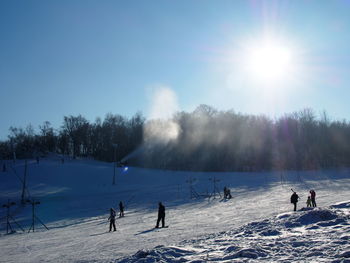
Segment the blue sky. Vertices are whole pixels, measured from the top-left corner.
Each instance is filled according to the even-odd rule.
[[[220,110],[232,109],[242,113],[265,114],[273,117],[308,107],[314,109],[316,113],[326,110],[333,119],[350,119],[348,100],[350,93],[350,1],[324,1],[320,0],[296,1],[184,1],[38,1],[2,0],[0,4],[0,87],[1,91],[0,116],[0,139],[6,138],[9,126],[24,127],[30,123],[35,127],[49,120],[56,129],[61,125],[64,116],[81,114],[91,121],[110,112],[130,117],[140,110],[147,118],[151,112],[154,94],[164,87],[172,91],[179,110],[191,111],[200,104],[208,104]],[[266,34],[286,46],[291,47],[294,71],[274,83],[264,83],[255,76],[242,72],[247,47],[253,43],[258,46]]]

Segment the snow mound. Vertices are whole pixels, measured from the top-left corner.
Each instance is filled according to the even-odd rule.
[[[182,248],[174,246],[166,247],[162,246],[158,246],[151,250],[140,250],[134,255],[128,258],[126,258],[118,262],[126,263],[131,262],[185,262],[188,260],[185,260],[186,256],[190,256],[194,254],[200,252],[197,250],[192,249],[194,248]]]
[[[343,215],[340,215],[334,211],[327,209],[323,209],[317,208],[313,210],[301,211],[301,212],[291,216],[288,218],[284,218],[283,221],[285,221],[285,226],[288,227],[296,227],[305,226],[321,222],[333,221],[337,219],[343,220]]]
[[[350,257],[350,248],[349,244],[350,236],[350,228],[349,219],[344,210],[350,210],[350,202],[343,203],[324,208],[304,209],[295,212],[280,214],[271,218],[246,224],[239,228],[224,232],[208,235],[198,239],[184,241],[178,246],[166,247],[162,246],[146,251],[139,251],[134,255],[115,262],[131,263],[138,262],[209,262],[213,261],[228,262],[305,262],[348,262]]]
[[[340,208],[338,209],[345,208],[350,208],[350,199],[349,201],[341,202],[335,204],[330,206],[330,207],[335,208]]]
[[[260,248],[244,248],[242,249],[241,249],[237,252],[223,257],[223,260],[228,260],[240,258],[245,258],[256,259],[260,257],[266,257],[268,252]]]

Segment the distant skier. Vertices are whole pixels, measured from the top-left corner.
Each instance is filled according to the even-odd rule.
[[[230,190],[230,189],[225,186],[224,189],[224,199],[231,199],[232,197]]]
[[[161,220],[162,222],[162,227],[165,227],[165,206],[160,202],[159,201],[158,217],[157,221],[156,228],[159,228],[159,224]]]
[[[315,200],[316,194],[314,190],[310,190],[311,197],[312,207],[316,207],[316,201]]]
[[[312,203],[311,198],[309,195],[306,203],[307,205],[307,207],[311,207],[312,206],[311,203]]]
[[[110,215],[108,219],[110,222],[109,232],[113,231],[112,230],[112,225],[115,232],[116,230],[115,219],[116,215],[116,211],[112,208],[110,208]]]
[[[231,193],[229,188],[227,188],[227,193],[226,197],[227,199],[231,199],[232,197]]]
[[[297,205],[297,204],[299,197],[296,192],[293,191],[293,194],[291,196],[291,203],[294,204],[294,211],[296,211]]]
[[[119,212],[119,217],[124,217],[124,206],[122,202],[123,201],[120,201],[119,206],[120,214]]]

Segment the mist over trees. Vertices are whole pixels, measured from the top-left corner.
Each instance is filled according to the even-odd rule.
[[[331,121],[325,112],[319,117],[310,109],[305,109],[301,111],[285,115],[277,119],[272,119],[266,116],[260,116],[237,113],[233,111],[219,111],[207,105],[201,105],[192,112],[177,112],[171,120],[151,120],[147,122],[140,112],[130,118],[126,118],[120,115],[107,114],[104,119],[97,118],[95,122],[90,122],[82,116],[64,116],[62,126],[55,130],[48,121],[39,126],[39,132],[35,133],[31,124],[24,129],[10,126],[8,140],[0,142],[0,159],[12,159],[15,151],[17,158],[30,158],[51,153],[68,155],[74,158],[87,157],[110,162],[114,160],[114,152],[118,161],[128,155],[133,156],[127,161],[132,165],[154,168],[182,170],[207,171],[245,171],[318,169],[350,166],[350,124],[346,121]]]

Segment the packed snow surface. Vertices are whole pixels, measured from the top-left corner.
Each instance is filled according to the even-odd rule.
[[[324,209],[318,208],[309,208],[296,212],[289,212],[267,219],[249,223],[235,229],[205,236],[197,239],[184,241],[175,246],[159,246],[150,250],[140,250],[132,256],[125,258],[119,262],[202,262],[214,261],[219,262],[320,262],[350,262],[350,242],[349,208],[350,202],[346,202],[341,205],[346,205],[348,209],[335,209],[335,206]]]
[[[202,173],[141,169],[131,167],[127,170],[123,168],[116,169],[116,185],[112,185],[114,170],[112,164],[82,160],[66,160],[63,164],[60,158],[50,158],[39,163],[28,161],[25,198],[41,201],[35,208],[36,216],[51,230],[46,230],[39,221],[35,220],[35,232],[28,232],[32,222],[32,207],[28,205],[19,205],[25,168],[24,162],[6,162],[7,170],[0,173],[0,202],[5,205],[8,199],[18,204],[11,207],[11,216],[25,229],[25,233],[10,219],[11,225],[16,232],[6,235],[6,208],[2,209],[0,215],[0,262],[205,262],[209,261],[230,262],[350,262],[349,229],[350,202],[349,197],[350,175],[347,169],[325,171],[244,173]],[[126,204],[125,217],[117,218],[117,232],[109,232],[108,211],[110,207],[118,208],[119,200]],[[159,200],[166,206],[166,228],[155,229]],[[305,208],[309,189],[315,189],[318,208]],[[290,202],[291,188],[297,192],[301,198],[298,204],[298,211],[293,212]],[[229,187],[233,196],[232,200],[223,200],[221,195],[224,186]]]

